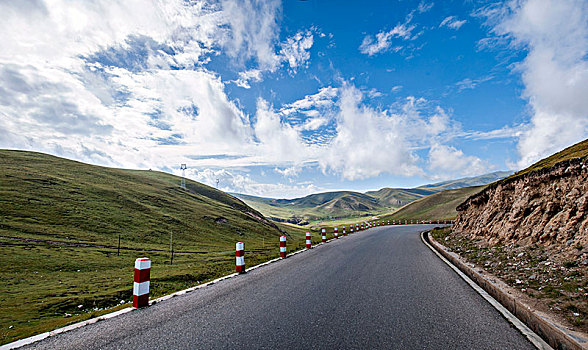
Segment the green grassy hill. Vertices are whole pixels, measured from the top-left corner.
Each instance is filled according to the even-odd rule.
[[[483,192],[476,193],[465,199],[463,203],[459,206],[460,211],[468,206],[469,199],[478,198],[485,196],[487,192],[500,185],[504,185],[520,178],[530,173],[548,170],[556,165],[565,166],[565,162],[583,158],[584,160],[588,159],[588,139],[587,139],[539,161],[526,168],[498,181],[494,182],[486,187]]]
[[[156,297],[234,272],[235,242],[245,242],[247,266],[279,256],[279,236],[287,232],[289,250],[303,247],[305,232],[294,227],[276,225],[235,197],[188,179],[185,190],[180,187],[180,178],[163,172],[116,169],[94,166],[34,152],[0,150],[0,282],[0,344],[49,330],[103,313],[114,306],[126,307],[131,299],[134,259],[145,256],[152,258],[151,283],[151,296]],[[171,265],[170,239],[173,233],[174,260]],[[117,248],[120,236],[122,248],[119,255]]]
[[[447,181],[429,185],[420,186],[418,189],[424,189],[435,192],[451,189],[456,189],[468,187],[472,187],[486,185],[507,177],[514,173],[511,171],[499,171],[491,173],[474,177],[471,177],[454,180]]]
[[[318,220],[326,218],[337,218],[348,217],[354,215],[365,215],[379,213],[388,209],[380,204],[377,199],[369,195],[351,191],[339,191],[337,192],[329,192],[314,194],[304,197],[290,200],[286,199],[272,199],[239,194],[234,194],[246,203],[263,213],[268,217],[278,221],[284,220],[293,223],[301,223],[311,220]]]
[[[389,208],[397,208],[407,204],[425,196],[432,194],[434,191],[425,190],[421,189],[407,189],[387,188],[383,188],[377,191],[370,191],[365,193],[377,199],[378,203],[384,207]]]
[[[342,220],[366,216],[386,214],[410,203],[435,193],[450,189],[455,189],[480,185],[485,185],[509,175],[512,172],[497,172],[479,176],[437,183],[414,188],[383,188],[379,190],[362,193],[350,191],[338,191],[313,194],[305,197],[293,199],[272,199],[241,194],[234,194],[249,205],[273,220],[301,224],[305,224],[310,221],[329,222],[337,222]]]
[[[583,141],[569,147],[553,155],[539,161],[535,163],[527,168],[516,173],[504,179],[503,181],[506,182],[513,180],[526,174],[534,171],[538,171],[542,169],[549,168],[560,162],[577,158],[588,158],[588,139]]]
[[[423,220],[446,220],[454,219],[457,214],[456,208],[466,199],[482,190],[486,186],[479,186],[475,187],[469,187],[457,189],[453,189],[441,191],[415,201],[403,207],[397,211],[389,215],[382,216],[382,219],[389,220],[410,220],[414,219]]]
[[[249,207],[239,199],[208,186],[188,180],[186,190],[180,188],[178,177],[166,173],[150,171],[134,171],[93,166],[38,153],[15,151],[0,151],[0,235],[64,241],[90,242],[100,244],[115,244],[120,233],[125,244],[143,248],[158,247],[169,244],[169,236],[172,231],[179,249],[205,249],[212,248],[231,249],[234,239],[274,235],[280,235],[277,226],[264,218],[262,214]]]

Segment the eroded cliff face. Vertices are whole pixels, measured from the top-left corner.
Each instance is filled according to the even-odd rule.
[[[501,244],[515,244],[523,246],[534,244],[541,245],[554,251],[569,255],[586,254],[588,243],[588,162],[583,159],[575,159],[559,163],[552,167],[530,173],[509,181],[505,181],[490,186],[458,207],[458,213],[453,232],[484,241],[490,245]]]

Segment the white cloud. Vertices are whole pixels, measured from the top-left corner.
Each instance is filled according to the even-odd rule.
[[[428,159],[429,167],[434,180],[444,180],[458,177],[459,176],[474,176],[486,173],[490,170],[489,166],[484,163],[480,158],[473,156],[468,156],[463,153],[463,151],[459,150],[454,147],[440,144],[433,144],[429,150]]]
[[[408,41],[412,36],[412,31],[417,27],[408,23],[396,25],[391,31],[382,31],[376,34],[375,38],[368,34],[363,40],[359,48],[361,53],[371,56],[381,52],[385,52],[391,49],[396,52],[403,48],[400,44],[392,48],[392,40],[395,38],[400,38]]]
[[[287,38],[284,42],[280,43],[280,52],[271,57],[271,64],[262,64],[260,69],[252,69],[239,73],[239,78],[233,82],[238,86],[248,89],[251,88],[250,82],[262,82],[264,72],[274,72],[285,62],[290,69],[290,73],[295,74],[299,68],[307,66],[310,59],[310,50],[314,43],[312,30],[307,30],[298,32],[292,36]]]
[[[329,122],[329,119],[324,117],[316,116],[317,117],[307,119],[301,127],[302,130],[310,131],[314,131],[317,130],[325,125]]]
[[[437,107],[430,117],[422,116],[421,111],[427,103],[427,100],[410,97],[400,106],[398,111],[384,110],[378,110],[361,104],[363,93],[353,86],[345,85],[342,89],[339,104],[340,111],[337,117],[337,125],[336,134],[329,146],[328,153],[318,161],[324,171],[333,171],[350,180],[369,178],[384,173],[406,176],[425,175],[424,171],[419,165],[420,159],[415,151],[420,148],[426,148],[434,143],[446,141],[452,137],[458,127],[441,108]]]
[[[434,3],[432,2],[428,3],[424,1],[421,1],[418,6],[417,11],[420,13],[424,13],[430,11],[434,5]]]
[[[267,101],[258,98],[256,120],[254,127],[255,135],[258,141],[258,149],[264,156],[266,162],[277,164],[285,160],[302,162],[312,158],[313,151],[313,147],[307,145],[301,138],[297,130],[289,124],[281,121],[279,114],[274,111]]]
[[[275,167],[274,170],[275,172],[280,174],[285,177],[297,177],[300,173],[302,170],[302,168],[298,166],[292,166],[282,169]]]
[[[454,16],[448,16],[440,23],[439,27],[447,27],[455,30],[459,30],[467,21],[468,20],[459,20]]]
[[[241,1],[223,0],[221,2],[223,18],[231,30],[228,34],[228,38],[223,41],[223,45],[226,49],[226,52],[234,58],[245,62],[252,59],[256,60],[258,65],[259,69],[272,71],[276,69],[280,63],[280,57],[275,53],[274,45],[278,38],[279,34],[278,18],[281,14],[281,2],[277,0],[245,0]]]
[[[339,90],[336,88],[330,86],[326,87],[320,88],[318,93],[310,95],[306,95],[305,97],[290,104],[286,104],[281,108],[280,113],[287,116],[288,115],[305,110],[329,108],[329,107],[333,106],[335,98],[337,97]]]
[[[492,130],[488,131],[482,131],[464,132],[461,136],[467,139],[478,140],[503,139],[501,138],[516,138],[520,137],[527,128],[526,126],[522,125],[512,127],[510,126],[505,126],[499,129]]]
[[[286,39],[286,41],[281,44],[281,48],[280,55],[288,62],[289,66],[293,72],[296,72],[299,67],[305,66],[310,58],[310,49],[313,45],[313,33],[309,29],[305,32],[298,32],[293,36]]]
[[[188,170],[187,177],[214,187],[218,178],[219,182],[219,189],[228,192],[239,193],[271,198],[295,198],[304,196],[324,190],[312,183],[297,183],[293,184],[271,183],[261,183],[252,179],[250,175],[242,172],[219,169],[206,168],[199,170]]]
[[[0,12],[5,15],[0,23],[0,125],[3,129],[0,138],[0,147],[36,150],[105,165],[148,168],[165,168],[174,163],[185,163],[189,154],[234,154],[237,148],[240,156],[232,159],[233,163],[259,161],[258,145],[255,140],[255,132],[245,114],[226,96],[224,84],[217,75],[206,70],[201,64],[208,62],[208,56],[223,47],[228,54],[253,60],[265,68],[272,66],[273,58],[266,48],[275,48],[277,26],[272,25],[280,11],[278,4],[270,2],[224,2],[220,6],[203,2],[191,3],[179,0],[166,2],[130,1],[119,4],[106,1],[72,3],[56,1],[49,6],[42,2],[0,2]],[[251,69],[240,76],[243,82],[261,80],[261,69]],[[247,16],[247,23],[233,13],[242,10]]]
[[[239,78],[234,82],[239,86],[248,89],[251,87],[249,83],[251,81],[258,82],[262,81],[262,71],[258,69],[252,69],[247,71],[241,72],[239,74]]]
[[[462,80],[456,83],[456,85],[458,89],[458,91],[461,91],[469,89],[475,89],[479,84],[493,79],[493,76],[488,76],[481,78],[477,79],[465,78]]]
[[[488,22],[493,26],[493,32],[501,38],[509,39],[513,48],[524,48],[528,52],[524,60],[518,64],[516,70],[522,74],[522,79],[525,86],[523,97],[527,99],[532,111],[530,123],[521,136],[518,145],[518,149],[520,156],[519,167],[524,167],[567,146],[584,139],[588,136],[588,100],[585,95],[588,89],[588,7],[584,0],[530,0],[526,1],[511,1],[501,7],[485,7],[479,14],[488,18]]]

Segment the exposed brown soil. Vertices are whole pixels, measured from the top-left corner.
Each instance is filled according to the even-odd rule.
[[[588,166],[586,158],[576,158],[558,163],[553,166],[501,181],[491,185],[459,206],[458,213],[452,233],[443,238],[447,246],[470,261],[498,276],[508,284],[538,301],[545,311],[555,313],[566,320],[570,325],[587,333],[588,295]]]

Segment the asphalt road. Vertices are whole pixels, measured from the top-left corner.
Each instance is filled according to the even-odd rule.
[[[428,226],[417,225],[372,228],[340,239],[258,269],[152,306],[46,339],[29,347],[37,349],[286,349],[533,349],[532,345],[492,307],[421,242],[419,232]]]

